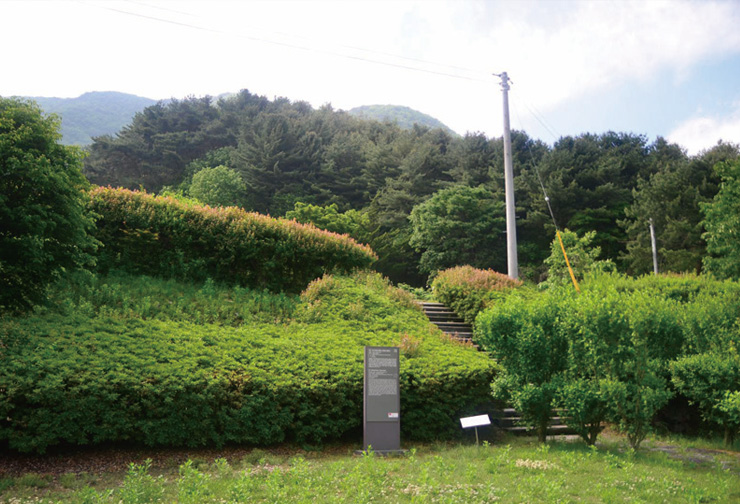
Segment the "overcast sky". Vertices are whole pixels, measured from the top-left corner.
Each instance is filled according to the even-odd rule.
[[[309,101],[315,108],[329,102],[338,110],[373,104],[405,105],[438,118],[459,133],[482,131],[489,136],[502,135],[501,91],[496,73],[507,71],[513,82],[510,94],[512,127],[552,144],[560,136],[612,130],[646,135],[651,141],[660,135],[680,144],[693,154],[722,140],[740,143],[740,1],[448,1],[334,0],[221,1],[83,0],[78,1],[0,0],[0,95],[76,97],[87,91],[120,91],[156,99],[211,95],[247,89],[259,95]]]

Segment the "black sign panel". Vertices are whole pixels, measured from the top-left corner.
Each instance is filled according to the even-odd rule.
[[[376,450],[400,450],[400,404],[399,381],[399,347],[365,347],[364,404],[365,449],[370,445]]]

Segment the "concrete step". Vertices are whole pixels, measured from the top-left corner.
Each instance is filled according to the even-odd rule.
[[[512,433],[516,435],[535,435],[534,430],[528,426],[518,425],[521,421],[521,416],[514,408],[503,408],[505,409],[496,410],[492,416],[492,422],[501,430]],[[552,414],[547,431],[547,435],[558,435],[575,434],[575,431],[566,424],[567,418],[567,410],[560,408],[552,409]]]
[[[466,343],[472,343],[473,331],[472,326],[468,324],[452,310],[448,307],[441,303],[433,302],[421,302],[419,303],[428,319],[449,337],[455,340]],[[476,348],[480,350],[477,345],[472,345]]]
[[[433,324],[441,323],[439,322],[446,323],[461,324],[465,324],[464,320],[460,318],[450,317],[436,317],[432,315],[426,315]]]
[[[550,425],[547,430],[547,435],[560,435],[575,434],[575,431],[566,425]],[[510,432],[516,435],[533,435],[535,434],[534,430],[528,427],[522,426],[518,426],[516,427],[503,428],[501,429],[507,432]]]
[[[456,322],[432,322],[445,332],[472,332],[472,328],[469,324]]]
[[[504,428],[514,427],[518,427],[521,421],[521,417],[506,417],[504,418],[500,418],[496,420],[499,427]],[[567,418],[565,417],[551,417],[549,425],[565,425]]]
[[[456,313],[451,310],[423,310],[424,314],[428,316],[440,316],[459,317]]]

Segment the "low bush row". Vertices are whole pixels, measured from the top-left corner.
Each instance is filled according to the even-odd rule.
[[[490,270],[483,270],[468,266],[458,266],[440,272],[434,279],[432,283],[433,295],[436,300],[450,307],[468,323],[474,323],[478,314],[511,289],[523,285],[520,281],[512,279],[506,275]]]
[[[48,303],[36,308],[36,313],[79,314],[89,317],[100,316],[125,319],[129,318],[152,319],[191,322],[197,324],[213,324],[233,326],[257,322],[278,323],[290,320],[299,301],[298,296],[218,283],[210,279],[199,283],[145,276],[134,276],[118,271],[113,271],[106,274],[93,275],[83,272],[67,275],[50,289]]]
[[[348,278],[331,275],[313,283],[296,309],[296,320],[282,324],[255,322],[234,327],[169,320],[126,318],[120,316],[46,313],[23,318],[0,320],[0,440],[15,450],[40,452],[59,443],[88,444],[123,441],[156,446],[218,446],[231,442],[264,445],[285,441],[314,444],[359,432],[363,421],[363,345],[402,346],[401,381],[402,433],[406,439],[443,439],[459,434],[458,417],[471,413],[484,400],[497,368],[491,360],[472,349],[445,340],[401,291],[391,288],[386,281],[371,273]]]
[[[368,267],[377,258],[369,247],[359,244],[349,237],[321,230],[309,225],[248,212],[236,207],[204,207],[170,197],[160,197],[136,191],[98,187],[91,192],[91,211],[99,216],[96,237],[103,245],[99,253],[98,263],[101,270],[119,268],[132,273],[204,281],[209,277],[217,281],[249,287],[266,288],[275,291],[299,292],[311,281],[329,271],[345,272]]]
[[[608,419],[618,423],[627,434],[632,445],[637,448],[648,432],[654,415],[677,390],[697,404],[709,426],[724,428],[729,442],[740,425],[735,424],[734,393],[740,392],[740,358],[737,349],[740,344],[740,333],[737,322],[740,311],[738,284],[688,276],[680,276],[631,280],[618,275],[598,275],[586,278],[580,296],[567,287],[553,288],[535,295],[512,294],[478,316],[476,340],[498,360],[504,369],[493,385],[495,395],[513,402],[543,438],[551,408],[558,405],[569,408],[571,425],[590,443],[594,442],[599,423]]]

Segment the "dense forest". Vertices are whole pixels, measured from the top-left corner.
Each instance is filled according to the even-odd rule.
[[[280,98],[273,100],[244,91],[218,100],[206,97],[158,103],[143,110],[115,136],[95,137],[85,161],[85,174],[92,183],[191,197],[212,205],[236,204],[250,211],[289,217],[351,236],[371,245],[380,257],[375,268],[395,281],[422,286],[433,272],[462,263],[506,272],[503,178],[503,141],[477,132],[455,137],[446,131],[417,125],[407,130],[394,123],[370,120],[325,106],[315,109],[308,104]],[[542,189],[547,192],[557,226],[584,236],[593,232],[590,245],[601,250],[600,259],[612,261],[617,269],[634,275],[652,271],[649,220],[655,224],[661,271],[700,271],[707,246],[702,237],[702,203],[710,202],[719,191],[720,179],[713,167],[719,162],[739,159],[739,146],[722,142],[697,156],[689,156],[682,147],[660,138],[651,143],[641,134],[611,132],[562,137],[552,147],[519,131],[512,132],[520,267],[523,278],[542,281],[555,229]]]

